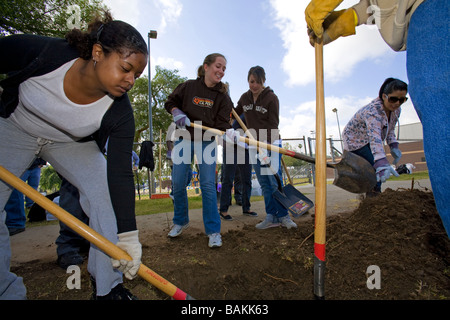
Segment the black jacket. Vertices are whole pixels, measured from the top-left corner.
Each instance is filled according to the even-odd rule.
[[[119,233],[129,231],[136,230],[134,178],[131,166],[132,149],[135,131],[135,127],[133,111],[127,94],[115,99],[112,105],[103,117],[99,130],[84,138],[80,142],[95,140],[103,153],[108,138],[109,138],[107,154],[107,174],[109,190],[117,221]],[[0,38],[0,74],[8,74],[7,78],[0,82],[0,86],[3,90],[0,100],[0,116],[7,118],[13,113],[18,103],[19,85],[29,78],[49,73],[67,62],[79,57],[78,52],[63,39],[32,35],[14,35]]]

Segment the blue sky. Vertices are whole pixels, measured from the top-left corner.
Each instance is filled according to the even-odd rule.
[[[151,40],[151,77],[155,74],[154,69],[156,65],[169,69],[178,69],[181,76],[195,79],[197,69],[207,54],[217,52],[224,54],[228,62],[224,80],[230,84],[231,96],[235,106],[241,94],[248,90],[247,73],[250,67],[260,64],[266,71],[266,85],[271,87],[280,99],[280,129],[283,138],[312,137],[311,131],[315,130],[315,71],[314,50],[308,41],[304,11],[309,1],[305,0],[147,0],[105,0],[106,4],[110,7],[114,18],[128,22],[137,28],[146,40],[149,30],[157,30],[159,38]],[[376,97],[380,86],[386,77],[396,77],[407,82],[406,69],[406,52],[393,52],[383,41],[376,26],[359,26],[356,35],[340,39],[324,47],[326,135],[335,138],[339,137],[336,113],[331,110],[337,108],[341,131],[355,112]],[[402,107],[401,124],[420,122],[409,99]],[[346,8],[358,2],[358,0],[344,0],[339,8]]]

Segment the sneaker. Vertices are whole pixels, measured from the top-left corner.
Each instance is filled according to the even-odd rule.
[[[96,294],[96,290],[95,283],[96,282],[92,281],[93,285],[93,291],[92,300],[137,300],[139,299],[135,296],[127,289],[121,284],[116,285],[107,295],[103,296],[97,296]]]
[[[269,214],[267,214],[267,216],[265,220],[257,224],[256,227],[258,229],[266,229],[280,226],[280,222],[274,221],[274,216]]]
[[[73,265],[80,265],[84,262],[84,258],[77,252],[69,252],[62,255],[58,256],[57,263],[61,268],[66,269],[70,266]]]
[[[259,215],[255,212],[243,212],[243,215],[255,217]]]
[[[184,230],[189,227],[189,223],[186,223],[188,224],[182,226],[180,225],[175,224],[172,228],[168,234],[168,238],[169,237],[173,238],[179,236],[182,232]]]
[[[280,219],[281,220],[281,224],[282,226],[288,228],[286,229],[297,228],[297,224],[291,220],[291,219],[288,214]]]
[[[214,233],[210,235],[209,236],[209,242],[208,246],[211,248],[220,247],[222,246],[222,241],[220,233]]]

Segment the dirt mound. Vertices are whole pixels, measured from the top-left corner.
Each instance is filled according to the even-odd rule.
[[[326,300],[341,299],[345,300],[410,299],[450,299],[450,271],[449,262],[450,242],[435,207],[432,192],[416,190],[387,190],[377,197],[362,200],[358,208],[354,211],[331,217],[327,222],[326,266],[325,275],[325,296]],[[144,264],[195,298],[205,300],[261,299],[266,300],[313,300],[314,232],[313,219],[301,223],[297,229],[276,228],[258,231],[252,224],[223,234],[223,247],[216,249],[207,248],[207,237],[203,234],[191,235],[185,234],[175,239],[167,238],[166,233],[152,234],[142,240]],[[69,275],[53,263],[35,261],[17,267],[12,270],[23,277],[28,290],[28,299],[90,299],[91,289],[85,263],[82,267],[82,290],[67,290],[66,281]],[[140,278],[126,282],[126,286],[141,299],[169,299],[166,295]],[[367,268],[374,265],[380,268],[381,288],[369,290],[367,286]]]

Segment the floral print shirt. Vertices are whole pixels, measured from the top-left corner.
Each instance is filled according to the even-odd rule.
[[[386,157],[383,144],[384,140],[389,145],[397,142],[394,130],[401,112],[401,108],[399,108],[393,112],[391,112],[389,121],[383,107],[383,103],[380,98],[376,98],[367,105],[356,112],[352,119],[348,122],[343,131],[344,150],[353,151],[361,148],[368,144],[369,144],[375,161]]]

